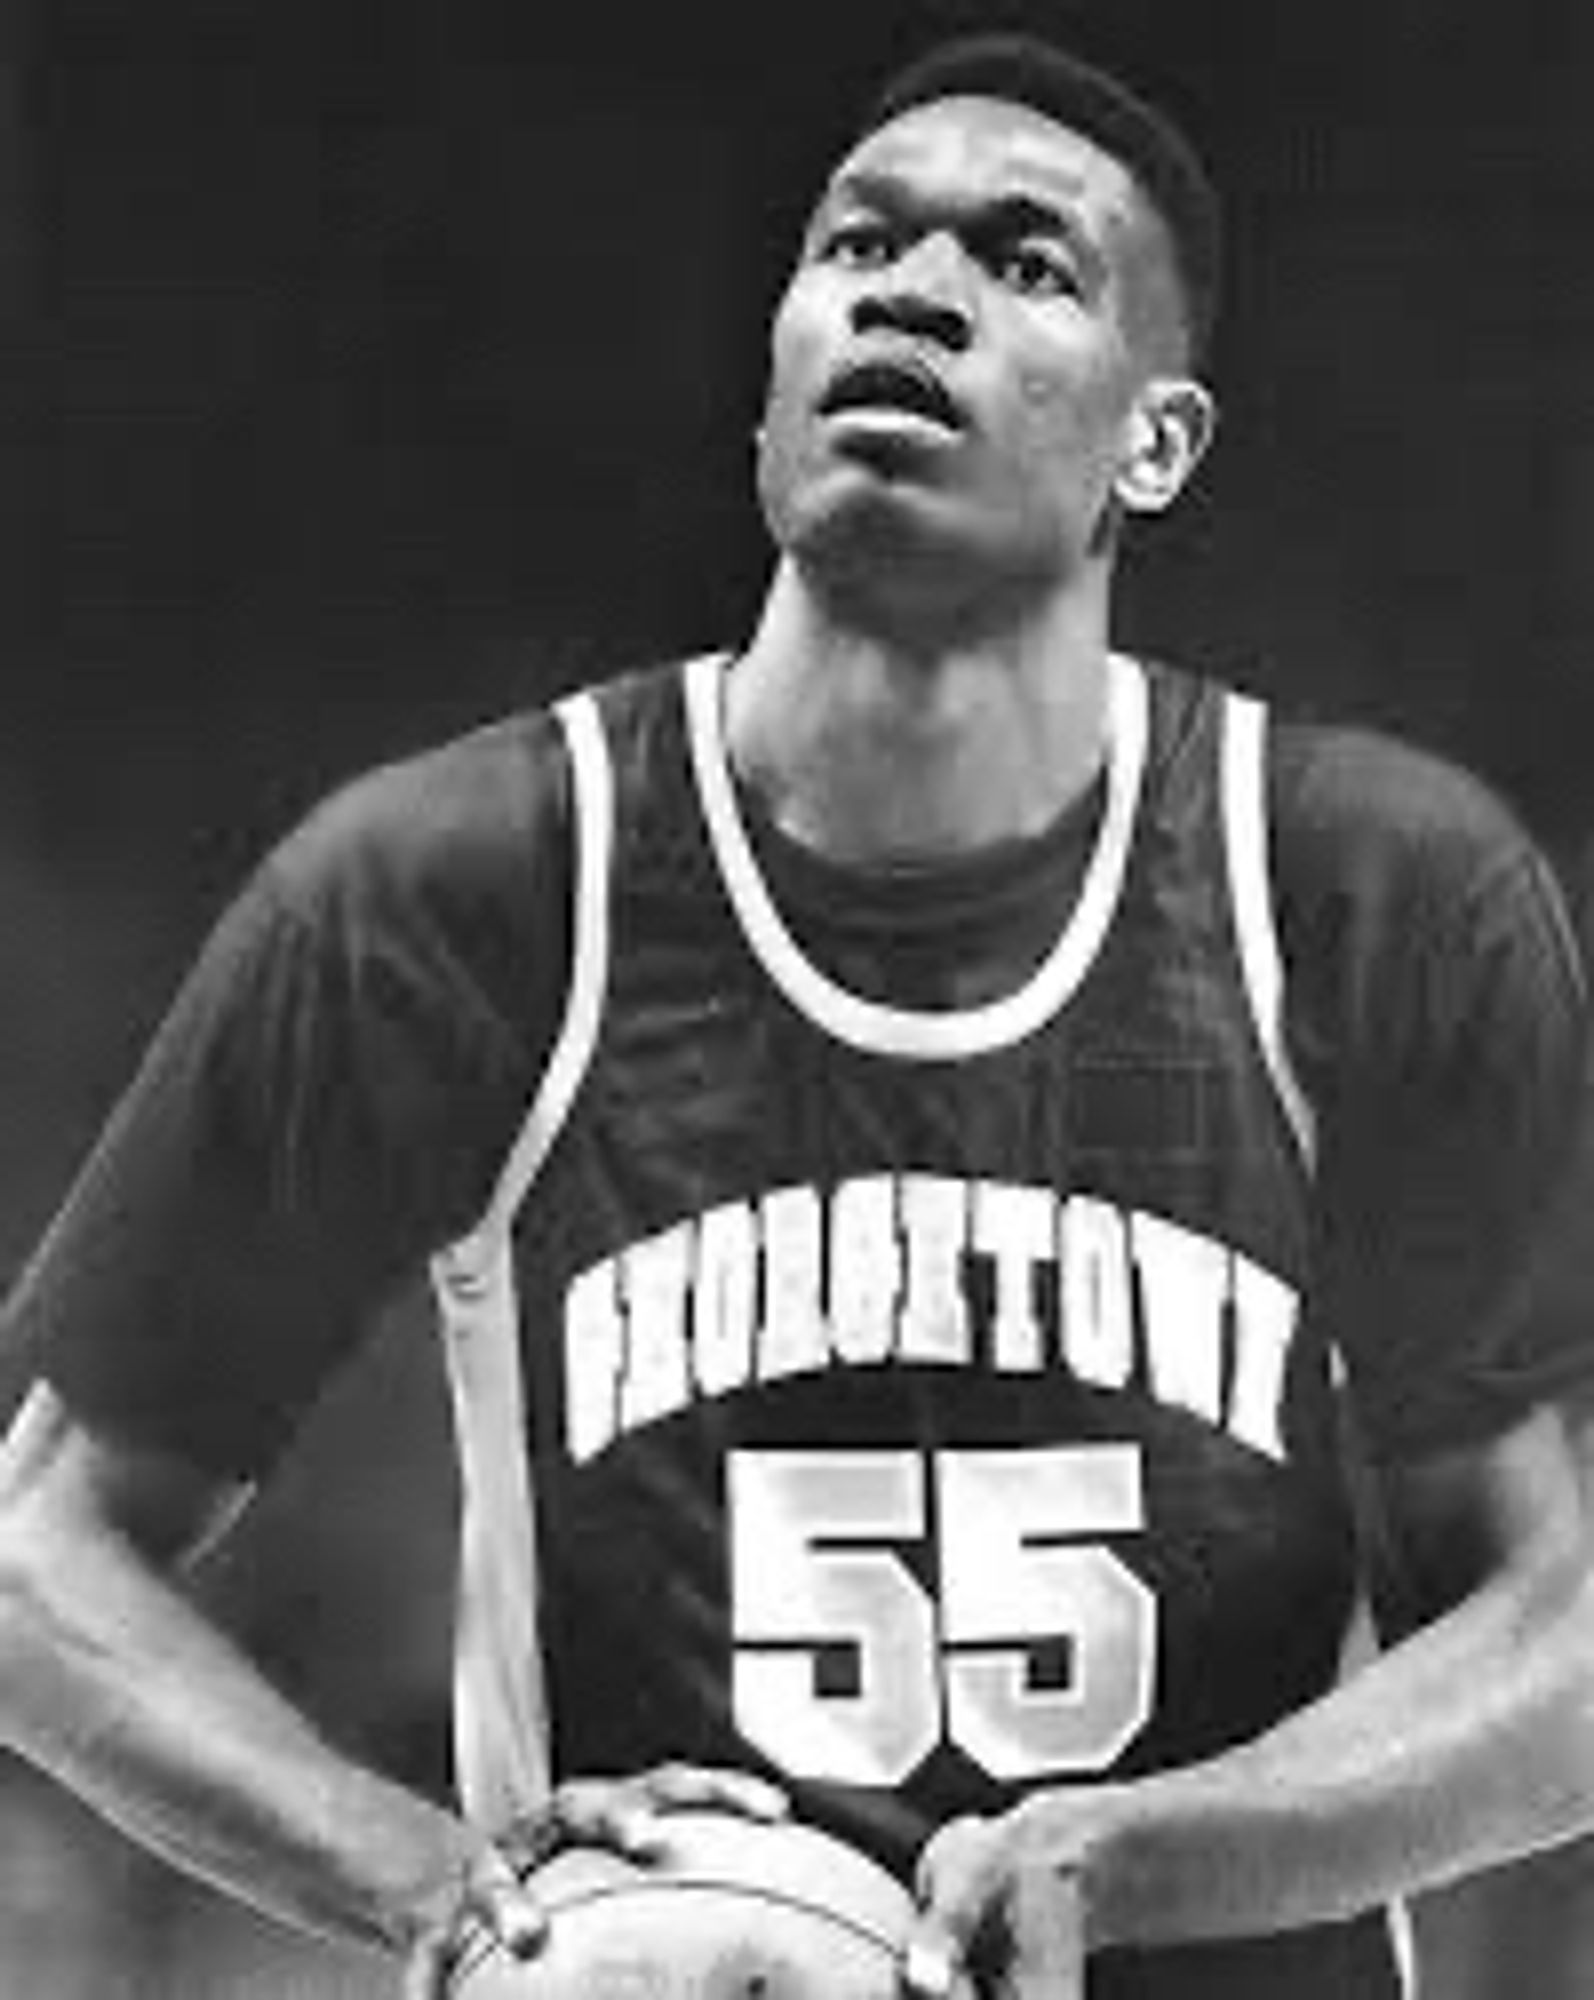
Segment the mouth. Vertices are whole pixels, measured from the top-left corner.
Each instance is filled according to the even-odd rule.
[[[960,405],[932,368],[912,360],[897,357],[868,359],[839,369],[820,399],[819,412],[824,417],[863,417],[928,426],[939,432],[955,436],[967,426]]]

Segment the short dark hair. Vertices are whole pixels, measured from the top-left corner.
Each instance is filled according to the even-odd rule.
[[[958,94],[991,97],[1024,104],[1083,134],[1130,169],[1169,230],[1188,317],[1188,334],[1195,356],[1205,353],[1216,320],[1220,282],[1222,227],[1218,194],[1192,143],[1166,114],[1117,77],[1054,43],[1027,32],[958,35],[931,46],[889,77],[858,126],[860,138],[917,105]]]

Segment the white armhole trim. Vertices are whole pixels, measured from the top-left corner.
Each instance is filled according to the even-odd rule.
[[[1231,692],[1224,696],[1222,751],[1222,805],[1231,905],[1243,975],[1264,1060],[1306,1168],[1313,1168],[1317,1151],[1316,1114],[1289,1057],[1284,1029],[1284,963],[1276,918],[1271,877],[1267,777],[1267,710],[1256,699]],[[1418,2000],[1418,1964],[1410,1906],[1399,1898],[1385,1906],[1383,1914],[1403,2000]],[[1364,1603],[1357,1610],[1341,1671],[1348,1671],[1374,1644],[1370,1616]],[[1345,1384],[1345,1367],[1340,1351],[1330,1351],[1330,1373],[1337,1388]]]
[[[1243,976],[1263,1057],[1305,1165],[1310,1169],[1316,1158],[1316,1117],[1288,1053],[1284,1027],[1284,968],[1272,890],[1267,800],[1267,714],[1261,702],[1232,692],[1225,695],[1222,723],[1222,806],[1231,904]]]
[[[595,1048],[607,978],[609,947],[609,879],[614,827],[613,772],[595,704],[584,695],[556,708],[571,757],[575,827],[574,950],[564,1016],[538,1089],[477,1228],[432,1259],[431,1274],[454,1412],[461,1484],[460,1556],[454,1682],[454,1744],[457,1789],[466,1816],[491,1829],[547,1800],[552,1788],[545,1678],[538,1634],[537,1547],[521,1362],[512,1232],[515,1216],[564,1123]]]
[[[614,781],[611,761],[594,700],[587,694],[560,703],[553,712],[565,731],[572,769],[575,834],[574,934],[571,973],[564,1016],[539,1086],[509,1154],[479,1229],[452,1252],[462,1251],[481,1231],[507,1231],[561,1129],[595,1048],[608,975],[610,898],[609,882],[614,834]]]
[[[1386,1917],[1402,2000],[1418,2000],[1420,1975],[1417,1940],[1414,1921],[1410,1905],[1402,1898],[1387,1906]]]

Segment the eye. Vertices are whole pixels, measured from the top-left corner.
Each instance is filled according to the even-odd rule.
[[[896,233],[883,221],[877,218],[858,217],[833,223],[819,236],[816,254],[821,261],[838,264],[848,269],[868,270],[879,268],[889,263],[897,253]]]
[[[1026,238],[995,248],[990,260],[993,273],[1003,284],[1016,292],[1033,297],[1079,297],[1082,288],[1076,267],[1063,246],[1045,238]]]

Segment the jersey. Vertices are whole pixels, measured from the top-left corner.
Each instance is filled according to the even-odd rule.
[[[1200,1756],[1266,1726],[1331,1681],[1354,1576],[1337,1429],[1347,1399],[1366,1450],[1401,1466],[1493,1434],[1589,1371],[1585,1312],[1522,1310],[1528,1254],[1575,1121],[1585,1019],[1563,915],[1532,842],[1465,774],[1377,736],[1288,720],[1167,668],[1117,665],[1107,771],[1052,831],[960,867],[876,883],[782,841],[730,775],[713,663],[648,669],[548,714],[522,714],[353,782],[288,836],[224,915],[8,1307],[8,1330],[84,1421],[233,1481],[260,1478],[392,1288],[433,1260],[461,1435],[464,1496],[457,1737],[465,1801],[488,1822],[536,1789],[547,1752],[538,1642],[545,1635],[559,1773],[684,1756],[756,1763],[787,1779],[805,1810],[902,1868],[939,1815]],[[1248,1944],[1102,1958],[1092,2000],[1377,2000],[1394,1978],[1383,1926],[1370,1922]]]
[[[1281,969],[1267,878],[1263,714],[1252,702],[1116,659],[1106,789],[1083,874],[1035,962],[1007,993],[957,1009],[892,1006],[847,989],[803,945],[770,892],[720,736],[721,663],[704,658],[676,679],[625,680],[567,710],[581,830],[576,967],[564,1033],[486,1218],[436,1265],[459,1415],[468,1495],[459,1708],[464,1783],[490,1817],[525,1781],[543,1695],[525,1677],[541,1631],[556,1764],[571,1771],[625,1768],[673,1755],[767,1768],[810,1813],[904,1869],[927,1832],[958,1812],[998,1810],[1028,1788],[1188,1763],[1259,1733],[1335,1680],[1355,1583],[1331,1344],[1303,1306],[1311,1268],[1313,1120],[1280,1036]],[[1101,1964],[1092,1995],[1374,1994],[1396,1990],[1376,1926]]]

